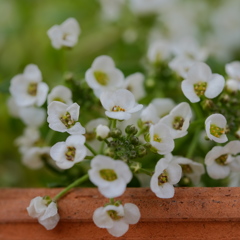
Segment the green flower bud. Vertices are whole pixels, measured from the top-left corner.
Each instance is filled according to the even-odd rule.
[[[142,157],[146,155],[147,153],[147,149],[143,146],[139,146],[137,149],[137,153],[138,157]]]
[[[138,145],[139,143],[139,138],[135,136],[131,136],[130,138],[130,142],[134,145]]]
[[[113,128],[115,129],[111,129],[110,134],[110,136],[114,138],[118,138],[122,135],[122,131],[119,129],[117,128]]]
[[[128,134],[132,134],[133,135],[137,134],[138,130],[134,125],[129,125],[125,128],[125,132]]]

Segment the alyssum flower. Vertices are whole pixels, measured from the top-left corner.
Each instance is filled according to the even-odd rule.
[[[119,237],[123,235],[127,232],[129,228],[129,224],[135,224],[139,221],[140,217],[140,212],[138,208],[135,204],[130,203],[126,203],[125,206],[118,202],[113,203],[115,204],[107,204],[106,206],[98,208],[94,211],[93,218],[94,223],[99,227],[102,228],[106,228],[110,234],[116,237]]]
[[[111,158],[106,156],[100,155],[98,155],[92,159],[91,164],[91,169],[88,171],[90,180],[97,186],[99,190],[105,197],[110,198],[118,197],[123,194],[126,188],[127,183],[129,183],[132,178],[132,173],[129,168],[127,164],[120,160],[114,160]]]
[[[17,105],[23,107],[36,105],[37,106],[42,106],[44,103],[47,97],[48,89],[49,89],[47,84],[43,82],[42,81],[42,76],[41,72],[37,66],[33,64],[30,64],[25,67],[23,74],[19,74],[12,78],[10,84],[11,84],[9,89],[11,94],[13,97]]]
[[[172,198],[174,195],[174,189],[173,185],[179,182],[181,178],[182,172],[182,170],[180,166],[177,162],[173,161],[172,160],[172,156],[169,155],[159,160],[155,167],[154,175],[152,177],[150,182],[150,186],[151,190],[155,193],[157,197],[162,198]]]
[[[102,106],[106,109],[105,114],[110,118],[120,120],[127,120],[131,118],[131,114],[136,112],[142,109],[143,105],[135,103],[134,95],[129,91],[125,89],[118,89],[118,90],[111,92],[113,91],[106,91],[101,94],[100,99]]]
[[[47,33],[47,34],[51,40],[52,46],[57,49],[59,49],[64,46],[65,47],[72,47],[77,43],[79,34],[80,34],[81,30],[79,25],[76,19],[72,18],[68,18],[68,19],[64,21],[61,25],[55,25],[48,30]]]
[[[124,76],[122,72],[119,69],[115,68],[115,64],[111,57],[103,55],[96,58],[92,64],[91,68],[86,71],[85,77],[86,81],[90,88],[94,89],[94,93],[98,98],[103,91],[112,90],[112,91],[117,89],[123,87]]]
[[[227,177],[232,169],[236,168],[236,164],[234,155],[240,153],[240,141],[237,140],[227,143],[224,147],[220,146],[216,146],[211,149],[207,154],[205,158],[205,163],[207,166],[207,171],[210,177],[214,179],[221,179]],[[238,163],[238,167],[239,169],[239,165]]]
[[[219,143],[223,143],[227,141],[228,139],[225,133],[226,129],[226,126],[227,122],[225,117],[221,114],[211,114],[205,121],[205,127],[207,135],[207,136],[209,139]]]
[[[73,103],[72,100],[72,93],[70,89],[64,86],[60,85],[54,87],[48,95],[47,100],[49,105],[52,101],[59,101],[64,103],[68,105],[71,105]]]
[[[192,65],[187,74],[187,75],[186,79],[182,81],[182,83],[181,87],[184,94],[190,101],[194,103],[200,101],[200,97],[204,96],[210,99],[217,97],[222,91],[224,87],[225,83],[224,79],[221,75],[217,74],[212,74],[211,70],[208,65],[202,62],[199,62]]]
[[[47,122],[49,123],[49,127],[54,130],[60,132],[67,132],[70,134],[84,134],[85,130],[79,122],[77,122],[78,120],[79,115],[80,111],[80,106],[76,103],[74,103],[69,106],[61,102],[56,101],[52,101],[48,106],[48,115]]]
[[[51,200],[50,197],[41,197],[39,196],[31,200],[29,207],[27,207],[28,215],[34,218],[37,218],[39,223],[44,226],[47,230],[49,230],[53,229],[57,225],[59,220],[60,220],[60,216],[59,216],[57,207],[56,203]]]
[[[56,165],[60,168],[64,169],[68,169],[72,167],[74,164],[79,162],[83,160],[87,153],[87,149],[84,145],[85,141],[85,137],[81,135],[72,135],[67,138],[65,142],[59,142],[57,143],[53,146],[52,147],[50,151],[50,156],[56,161]]]

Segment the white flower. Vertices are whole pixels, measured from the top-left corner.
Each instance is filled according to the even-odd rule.
[[[32,127],[39,127],[45,123],[46,121],[46,110],[43,108],[39,108],[31,106],[32,107],[20,107],[19,110],[19,116],[20,118],[27,126]]]
[[[230,92],[238,92],[236,91],[240,90],[240,81],[238,81],[234,79],[228,79],[226,82],[226,89]]]
[[[78,121],[78,116],[79,118],[80,107],[77,103],[73,103],[73,104],[69,106],[61,102],[56,101],[52,101],[48,106],[48,115],[47,122],[49,123],[49,127],[54,130],[56,131],[63,132],[67,132],[70,134],[84,134],[85,132],[85,127],[84,129]]]
[[[143,105],[139,104],[136,103],[133,94],[129,91],[125,89],[120,89],[113,92],[103,92],[100,97],[100,100],[103,106],[107,111],[105,111],[105,113],[109,118],[121,120],[127,120],[131,118],[131,114],[136,112],[142,109]]]
[[[229,76],[233,79],[240,81],[240,61],[233,61],[233,62],[226,64],[225,69],[228,75]]]
[[[42,159],[45,155],[49,156],[50,151],[50,147],[31,147],[27,149],[26,150],[23,154],[23,158],[22,161],[24,165],[32,169],[39,169],[44,166],[43,159]]]
[[[55,162],[56,160],[56,164],[59,168],[63,169],[67,169],[71,168],[74,164],[79,162],[83,160],[85,157],[87,153],[87,149],[84,145],[85,141],[85,137],[81,135],[72,135],[67,138],[65,142],[59,142],[52,146],[50,150],[50,155]]]
[[[129,203],[124,204],[126,205],[108,205],[104,207],[97,208],[94,212],[93,216],[93,220],[96,225],[101,228],[106,228],[110,234],[116,237],[119,237],[123,235],[127,232],[129,228],[129,224],[136,224],[139,220],[141,215],[139,210],[137,206],[135,204]]]
[[[170,153],[174,148],[174,141],[171,134],[171,131],[168,126],[160,122],[156,123],[158,124],[152,125],[151,124],[149,131],[150,139],[150,143],[154,150],[163,155],[166,154]]]
[[[173,139],[182,137],[186,135],[187,134],[187,130],[189,126],[190,121],[192,116],[192,112],[190,107],[188,103],[184,102],[182,102],[172,109],[169,114],[164,117],[160,120],[160,122],[166,124],[169,128],[171,132]]]
[[[100,124],[100,125],[97,126],[96,131],[96,137],[101,140],[106,139],[109,135],[110,130],[108,126]]]
[[[111,57],[103,55],[96,58],[92,64],[91,68],[86,71],[85,78],[87,83],[94,91],[94,93],[98,98],[102,92],[108,90],[117,90],[115,89],[120,88],[123,86],[124,76],[122,72],[119,69],[115,68],[115,66],[114,62]]]
[[[211,99],[217,97],[222,91],[224,87],[225,81],[223,77],[221,75],[217,74],[212,74],[211,70],[207,64],[200,62],[193,65],[192,65],[187,75],[186,79],[182,81],[182,83],[181,87],[184,94],[190,101],[194,103],[200,101],[200,96],[204,96]]]
[[[150,183],[150,187],[152,191],[156,194],[157,197],[162,198],[172,198],[174,195],[174,189],[173,185],[179,182],[181,178],[182,172],[180,165],[173,161],[169,161],[169,159],[163,158],[161,159],[160,159],[156,165],[154,174],[151,179]]]
[[[169,98],[154,98],[151,102],[155,108],[157,112],[158,117],[161,118],[166,115],[174,108],[175,104],[173,100]]]
[[[182,168],[182,175],[187,177],[190,178],[194,185],[197,185],[200,181],[201,175],[205,173],[204,167],[203,164],[196,162],[193,161],[189,159],[182,157],[178,156],[174,156],[173,159],[173,161],[176,161]]]
[[[207,171],[210,177],[214,179],[220,179],[224,178],[228,176],[230,172],[230,170],[236,168],[236,163],[232,163],[235,161],[235,157],[233,155],[240,153],[240,141],[236,140],[228,143],[223,147],[221,146],[217,146],[213,147],[211,151],[208,152],[205,158],[205,163],[207,166]],[[239,165],[238,168],[240,170]]]
[[[40,133],[38,129],[32,127],[28,127],[24,129],[24,131],[23,135],[19,137],[15,140],[15,144],[20,148],[20,152],[23,153],[28,149],[33,146],[34,146],[35,143],[40,140]]]
[[[54,87],[49,94],[47,99],[49,104],[53,101],[59,101],[64,103],[68,105],[71,105],[73,103],[72,100],[72,93],[70,89],[64,86],[59,85],[55,87]]]
[[[99,156],[94,157],[91,162],[91,169],[88,171],[90,180],[97,186],[102,195],[103,195],[108,198],[113,198],[118,197],[123,194],[126,188],[127,183],[129,183],[132,177],[132,173],[129,168],[127,164],[120,160],[113,160],[112,158],[105,156],[101,155],[97,155]]]
[[[170,56],[170,44],[165,41],[154,41],[149,47],[147,54],[147,57],[150,63],[161,63],[163,61],[167,60]]]
[[[55,228],[58,223],[59,219],[60,221],[60,216],[59,216],[57,207],[56,203],[50,200],[39,196],[31,200],[29,207],[27,207],[28,215],[34,218],[38,218],[38,222],[42,225],[48,230]]]
[[[144,83],[144,75],[141,73],[137,72],[137,73],[132,74],[128,76],[125,80],[123,87],[132,92],[134,96],[136,101],[137,101],[144,97],[146,94],[143,83]]]
[[[51,39],[52,46],[57,49],[59,49],[64,46],[65,47],[73,47],[77,43],[79,35],[81,31],[80,27],[76,19],[72,18],[68,18],[68,19],[64,21],[61,25],[55,25],[48,30],[47,33],[48,37]]]
[[[40,71],[38,67],[34,64],[30,64],[25,67],[23,74],[19,74],[17,75],[11,79],[10,92],[14,99],[17,105],[23,107],[36,105],[38,106],[42,106],[47,98],[48,86],[46,83],[42,82],[42,76]]]
[[[157,111],[154,105],[150,103],[145,109],[143,109],[140,115],[141,120],[143,124],[149,125],[158,123],[160,119],[158,115],[157,116]]]
[[[227,122],[225,117],[221,114],[211,114],[205,121],[205,128],[207,135],[207,136],[209,139],[219,143],[223,143],[227,141],[228,139],[225,133],[226,127]]]

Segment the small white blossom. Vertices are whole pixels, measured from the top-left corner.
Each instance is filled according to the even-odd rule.
[[[76,103],[74,103],[69,106],[61,102],[56,101],[52,101],[48,106],[48,115],[47,122],[49,123],[49,127],[54,130],[56,131],[63,132],[67,132],[70,134],[84,134],[85,130],[79,122],[77,122],[78,120],[79,115],[80,111],[80,106]]]
[[[47,99],[49,104],[53,101],[59,101],[64,103],[68,105],[71,105],[73,103],[72,98],[72,93],[70,89],[64,86],[59,85],[55,87],[54,87],[49,94]]]
[[[173,138],[171,134],[171,131],[168,126],[160,122],[157,122],[159,123],[150,126],[149,133],[150,139],[150,143],[153,149],[157,152],[162,155],[170,153],[174,148],[175,145],[174,142]]]
[[[228,143],[224,146],[216,146],[211,149],[207,154],[205,158],[205,163],[207,166],[207,171],[210,177],[214,179],[221,179],[227,177],[230,173],[231,170],[236,170],[240,171],[240,167],[239,162],[234,162],[240,160],[233,155],[240,153],[240,141],[236,140]]]
[[[225,68],[226,72],[230,78],[240,81],[240,61],[233,61],[233,62],[226,64]]]
[[[173,139],[180,138],[184,136],[188,133],[187,130],[189,126],[192,115],[192,112],[190,107],[188,103],[184,102],[182,102],[172,109],[169,114],[162,118],[160,121],[168,126],[171,132]]]
[[[144,78],[145,78],[143,74],[138,72],[130,75],[125,79],[124,83],[123,88],[125,88],[131,92],[132,92],[134,96],[136,101],[137,101],[144,97],[146,94],[143,83],[144,83]]]
[[[182,172],[182,170],[179,164],[173,161],[169,161],[169,159],[163,158],[161,159],[160,159],[156,165],[154,174],[152,177],[150,182],[150,186],[151,190],[155,193],[157,197],[162,198],[172,198],[174,195],[175,190],[173,185],[179,182],[181,178]]]
[[[129,228],[129,224],[136,224],[139,220],[141,215],[139,210],[137,206],[134,204],[130,203],[126,203],[125,205],[120,204],[114,205],[108,205],[104,207],[97,208],[94,212],[93,216],[93,220],[96,225],[101,228],[106,228],[110,234],[116,237],[119,237],[123,235],[127,232]]]
[[[226,82],[226,89],[230,92],[238,92],[236,91],[240,90],[240,81],[238,81],[234,79],[228,79]]]
[[[105,156],[101,155],[97,155],[99,156],[94,157],[91,162],[91,169],[88,171],[90,180],[97,186],[102,195],[103,195],[108,198],[113,198],[121,196],[124,192],[126,188],[127,183],[129,183],[132,178],[132,173],[129,168],[127,164],[120,160],[113,160],[112,158]]]
[[[42,159],[45,155],[49,156],[50,151],[50,147],[30,147],[23,153],[23,157],[22,161],[24,165],[32,169],[39,169],[43,167],[44,166],[43,159]]]
[[[27,207],[28,215],[34,218],[38,218],[38,222],[42,225],[48,230],[55,228],[58,223],[60,219],[60,215],[59,217],[57,206],[56,203],[48,199],[46,199],[39,196],[31,200],[29,207]]]
[[[27,126],[32,127],[39,127],[43,125],[46,121],[46,111],[44,108],[30,107],[20,107],[19,110],[19,116],[20,118]]]
[[[147,54],[147,59],[148,57],[149,62],[154,64],[156,63],[160,63],[167,60],[170,56],[170,44],[165,41],[154,41],[154,42],[150,44]]]
[[[101,140],[106,139],[109,135],[110,130],[108,126],[100,124],[100,125],[97,126],[96,131],[96,137]]]
[[[109,118],[121,120],[127,120],[131,118],[131,114],[136,112],[142,109],[143,105],[139,104],[136,103],[133,94],[129,91],[125,89],[120,89],[113,92],[103,92],[100,97],[100,100],[103,106],[106,110],[105,113]]]
[[[42,106],[47,98],[48,86],[46,83],[42,82],[42,75],[39,69],[36,65],[32,64],[30,64],[25,67],[23,74],[19,74],[14,77],[11,79],[10,92],[14,99],[17,105],[23,107],[36,105],[37,106]]]
[[[35,143],[40,140],[40,133],[38,129],[32,127],[28,127],[24,129],[24,131],[23,135],[19,137],[15,140],[15,144],[19,147],[21,153],[23,153],[28,149],[33,146],[34,146]]]
[[[187,177],[190,178],[194,185],[197,185],[200,181],[201,175],[205,173],[205,170],[203,164],[196,162],[195,162],[190,159],[189,159],[182,157],[178,156],[174,156],[173,159],[173,161],[176,161],[182,168],[182,175]]]
[[[119,69],[115,68],[115,66],[114,62],[111,57],[103,55],[96,58],[92,64],[91,68],[86,71],[85,78],[87,83],[94,91],[94,93],[98,98],[103,91],[115,90],[122,87],[123,85],[124,80],[124,76],[122,72]]]
[[[225,83],[224,79],[221,75],[217,74],[212,74],[211,70],[208,65],[205,64],[205,63],[199,62],[191,66],[190,70],[188,72],[186,79],[182,81],[182,83],[181,87],[184,94],[191,102],[195,103],[200,101],[200,97],[204,96],[210,99],[217,97],[222,91],[224,87]]]
[[[154,105],[150,103],[146,108],[141,111],[140,118],[143,124],[149,125],[158,123],[160,119],[158,115],[157,116],[157,111]]]
[[[207,136],[209,139],[219,143],[223,143],[227,141],[228,139],[225,133],[226,129],[226,126],[227,122],[225,117],[221,114],[211,114],[205,121],[205,128],[207,135]]]
[[[65,142],[59,142],[52,146],[50,150],[50,155],[54,161],[55,161],[57,166],[62,169],[67,169],[71,168],[74,164],[82,161],[85,157],[87,153],[87,149],[84,145],[85,141],[85,137],[81,135],[72,135],[67,138]]]
[[[81,30],[79,24],[76,19],[72,18],[68,18],[68,19],[64,21],[61,25],[55,25],[48,30],[47,33],[47,34],[51,41],[52,45],[54,48],[59,49],[62,47],[73,47],[77,43]]]

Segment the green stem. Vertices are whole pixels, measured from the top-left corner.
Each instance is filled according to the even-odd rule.
[[[94,154],[92,155],[95,155],[96,157],[97,153],[89,144],[85,142],[85,146]]]
[[[53,201],[56,202],[64,195],[70,190],[75,187],[79,185],[89,179],[89,175],[87,174],[86,174],[80,178],[76,180],[67,187],[64,189],[53,198]]]
[[[137,171],[140,173],[144,173],[150,176],[154,175],[153,174],[153,171],[148,170],[143,168],[141,168]]]
[[[117,124],[117,120],[116,119],[112,119],[111,122],[111,128],[114,128],[112,129],[116,128]]]
[[[136,135],[136,137],[140,137],[139,136],[147,131],[148,127],[144,126],[146,127],[141,128]]]
[[[186,158],[190,158],[188,159],[192,158],[194,151],[197,146],[198,141],[199,139],[199,135],[201,128],[202,127],[197,127],[195,131],[194,136],[188,149],[188,151],[186,155]]]
[[[105,139],[101,144],[100,149],[99,153],[100,151],[100,154],[103,154],[103,152],[105,144]],[[107,140],[106,139],[106,141],[107,141]]]

